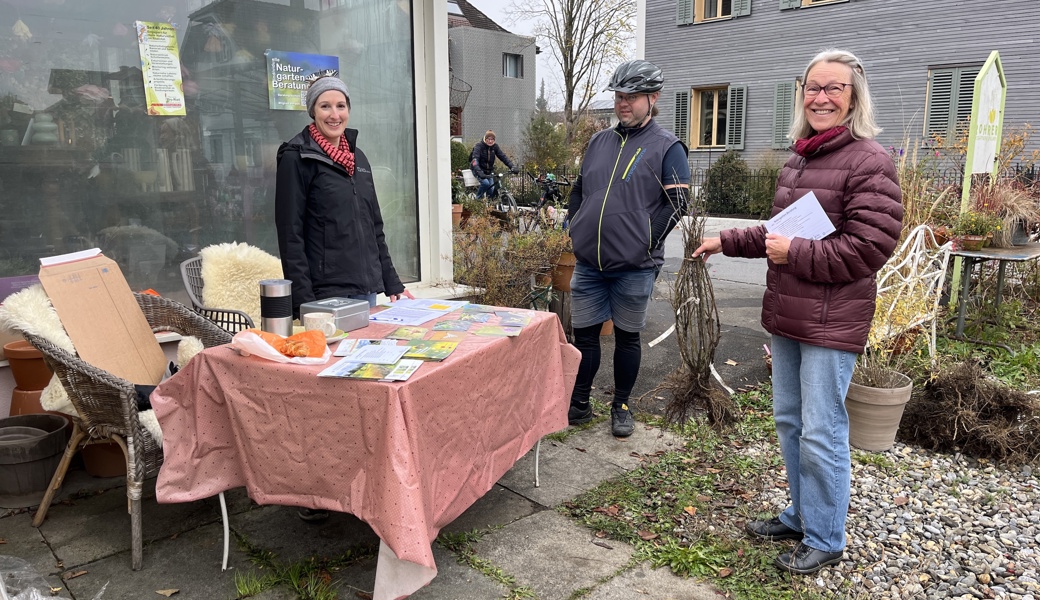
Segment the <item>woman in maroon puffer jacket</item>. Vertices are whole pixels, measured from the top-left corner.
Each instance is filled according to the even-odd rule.
[[[875,275],[897,246],[904,214],[894,161],[873,138],[880,130],[875,123],[868,85],[859,59],[847,51],[827,50],[814,57],[805,70],[801,92],[803,110],[797,113],[790,132],[794,153],[781,172],[772,210],[773,216],[812,191],[836,230],[820,241],[767,233],[764,226],[723,231],[720,238],[706,238],[693,255],[707,257],[715,253],[748,258],[768,258],[767,289],[763,300],[762,325],[772,335],[774,418],[788,477],[791,504],[778,517],[746,524],[749,534],[767,540],[795,539],[801,542],[793,552],[783,553],[773,562],[784,570],[806,575],[841,560],[845,544],[845,526],[850,494],[849,423],[844,403],[857,355],[863,352],[874,311],[876,292]]]

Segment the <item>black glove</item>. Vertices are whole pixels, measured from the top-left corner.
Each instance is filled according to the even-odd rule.
[[[512,174],[518,174],[520,173],[520,169],[519,168],[514,166],[510,170]]]

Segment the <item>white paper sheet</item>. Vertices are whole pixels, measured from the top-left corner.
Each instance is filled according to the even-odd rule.
[[[827,216],[814,193],[810,191],[765,223],[766,230],[770,233],[778,234],[788,238],[800,237],[804,239],[819,240],[834,232],[835,228]]]
[[[420,325],[439,317],[444,313],[430,310],[409,308],[402,306],[393,306],[390,308],[370,315],[370,322],[387,323],[401,325]]]

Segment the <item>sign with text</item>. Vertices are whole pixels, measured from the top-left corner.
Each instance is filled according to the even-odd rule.
[[[1006,83],[998,53],[993,51],[975,81],[973,107],[970,123],[968,147],[968,163],[971,173],[995,174],[996,158],[1001,145],[1002,124],[1006,91]]]
[[[265,54],[267,65],[268,78],[269,108],[277,110],[299,110],[306,111],[306,93],[310,83],[316,77],[326,75],[339,76],[339,58],[335,56],[319,55],[266,50]]]
[[[169,116],[186,115],[186,111],[177,41],[177,33],[174,25],[167,23],[136,21],[135,26],[139,49],[146,100],[147,114],[155,116]]]

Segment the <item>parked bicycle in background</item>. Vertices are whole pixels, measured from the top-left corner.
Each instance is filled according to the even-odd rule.
[[[565,177],[558,177],[551,173],[543,173],[537,177],[527,172],[533,183],[541,187],[541,193],[539,199],[533,207],[522,207],[518,215],[517,230],[523,232],[539,229],[560,228],[566,228],[567,224],[566,218],[567,214],[565,199],[562,188],[571,186],[571,182]]]

